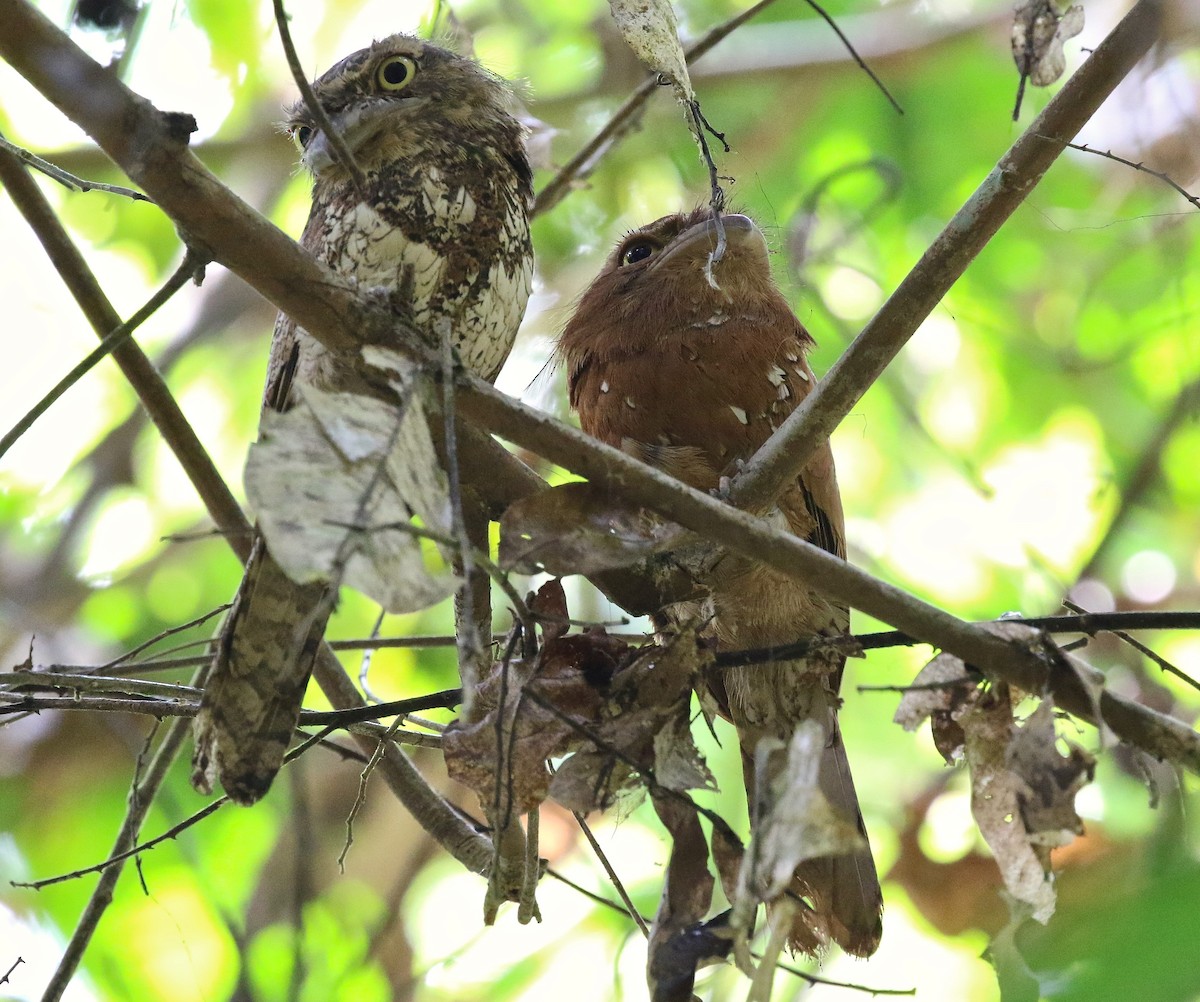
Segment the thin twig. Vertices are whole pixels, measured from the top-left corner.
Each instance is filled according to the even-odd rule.
[[[1200,196],[1193,195],[1167,174],[1146,166],[1142,161],[1134,162],[1118,155],[1109,150],[1101,151],[1084,144],[1070,142],[1066,144],[1069,148],[1111,160],[1134,169],[1148,174],[1166,183],[1196,208],[1200,210]]]
[[[381,738],[375,750],[360,773],[358,790],[354,801],[345,821],[346,833],[342,849],[336,860],[340,873],[345,874],[345,861],[354,841],[354,822],[361,809],[365,805],[367,789],[370,777],[381,760],[387,743],[392,737],[403,721],[404,716],[398,716]]]
[[[0,150],[5,150],[28,166],[37,170],[73,191],[80,192],[99,191],[124,196],[134,200],[153,202],[148,196],[133,189],[111,184],[88,181],[76,176],[23,148],[12,143],[0,134]]]
[[[839,38],[858,66],[866,73],[895,109],[898,114],[903,115],[904,113],[902,108],[881,80],[859,55],[849,40],[831,16],[814,0],[806,0],[810,7],[826,22]]]
[[[307,109],[312,116],[317,127],[323,132],[336,160],[348,173],[356,190],[361,194],[365,191],[367,182],[365,176],[343,138],[334,126],[317,98],[297,55],[287,23],[289,19],[281,0],[273,0],[273,7],[276,24],[289,68]]]
[[[890,989],[876,988],[855,983],[838,981],[821,977],[810,973],[788,964],[777,962],[775,967],[802,979],[812,985],[825,985],[864,993],[874,996],[914,996],[917,990],[915,986],[908,989]],[[752,954],[757,959],[761,959],[758,954]]]
[[[131,787],[129,805],[110,854],[110,858],[75,926],[63,955],[43,993],[43,1002],[57,1002],[72,981],[84,954],[113,896],[113,891],[131,847],[136,845],[137,836],[155,798],[189,731],[188,722],[177,719],[168,727],[141,780]]]
[[[204,260],[189,248],[179,266],[162,287],[126,322],[119,325],[102,338],[101,343],[78,363],[17,422],[0,440],[0,458],[4,455],[34,423],[44,413],[74,385],[102,360],[128,340],[136,329],[147,320],[190,280],[198,281],[203,272]]]
[[[607,857],[582,813],[574,810],[573,814],[580,828],[605,872],[608,878],[624,905],[626,913],[634,920],[644,937],[649,938],[650,932],[648,924],[635,907],[622,882]]]
[[[1177,429],[1200,411],[1200,379],[1195,379],[1181,388],[1170,409],[1144,441],[1136,449],[1137,463],[1125,482],[1119,485],[1119,504],[1104,533],[1079,573],[1077,581],[1096,576],[1110,549],[1121,536],[1129,519],[1161,477],[1163,468],[1162,458]]]
[[[481,679],[485,657],[481,633],[485,631],[490,635],[490,597],[487,609],[489,623],[481,624],[476,619],[476,598],[480,587],[488,588],[487,578],[479,579],[474,557],[475,550],[465,519],[457,440],[457,426],[454,399],[454,371],[456,362],[450,324],[444,317],[439,332],[441,347],[441,380],[443,437],[453,536],[457,542],[457,560],[462,578],[455,604],[457,649],[460,678],[463,690],[463,715],[470,720],[473,714],[475,693]]]
[[[129,661],[140,653],[167,638],[203,624],[212,618],[230,609],[230,604],[226,603],[215,608],[187,622],[166,629],[116,658],[97,667],[96,672],[101,673],[120,666]],[[205,639],[204,643],[210,642]]]
[[[11,976],[15,971],[18,966],[25,962],[22,956],[18,956],[8,970],[0,978],[0,985],[10,983]]]
[[[378,636],[387,614],[385,609],[381,607],[371,631],[371,637],[363,644],[358,675],[358,683],[369,703],[378,703],[382,701],[370,688],[368,676],[374,653],[378,650],[378,646],[373,642],[379,640]]]
[[[129,859],[153,848],[166,841],[175,839],[182,833],[230,802],[228,796],[222,795],[161,834],[131,847],[114,853],[100,863],[49,878],[30,882],[9,881],[12,886],[36,890],[95,873],[119,872],[120,866]],[[284,763],[290,763],[310,748],[324,740],[335,728],[330,727],[311,737],[285,755]],[[146,785],[143,780],[140,790]]]
[[[633,919],[633,914],[628,907],[608,899],[597,893],[589,890],[552,868],[546,867],[545,874],[555,879],[596,903]],[[640,924],[644,925],[646,921],[645,917],[638,916],[641,920]]]
[[[200,496],[211,516],[241,560],[249,553],[250,527],[236,500],[152,362],[135,341],[126,341],[113,351],[114,359]],[[0,152],[0,182],[45,249],[51,262],[97,334],[102,337],[123,323],[38,185],[16,158]],[[71,90],[78,93],[78,83]]]
[[[1133,637],[1124,630],[1111,628],[1107,631],[1112,633],[1155,663],[1164,671],[1175,676],[1191,687],[1200,690],[1200,682],[1158,654],[1150,648]],[[1090,615],[1087,611],[1068,599],[1064,599],[1062,605],[1084,616]],[[1195,616],[1200,620],[1200,612]]]
[[[32,670],[15,670],[0,676],[0,694],[9,691],[20,691],[28,688],[93,692],[116,692],[162,698],[177,698],[190,699],[199,697],[200,690],[193,686],[139,679],[129,679],[87,674],[74,674],[62,672],[43,672]]]

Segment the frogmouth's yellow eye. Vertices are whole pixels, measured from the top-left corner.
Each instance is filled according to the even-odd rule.
[[[636,263],[648,259],[656,252],[657,246],[649,240],[642,239],[633,241],[622,250],[619,261],[622,266]]]
[[[303,152],[312,136],[314,129],[306,125],[296,126],[292,131],[292,138],[299,150]]]
[[[394,92],[405,88],[416,74],[416,64],[411,58],[403,56],[394,56],[386,59],[378,66],[375,77],[377,85],[381,90]]]

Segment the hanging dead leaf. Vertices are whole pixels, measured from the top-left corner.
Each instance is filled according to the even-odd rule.
[[[689,77],[685,54],[679,40],[676,16],[671,0],[608,0],[614,19],[624,38],[643,63],[658,73],[660,81],[672,85],[677,98],[684,107],[686,121],[696,143],[702,160],[708,171],[711,190],[710,200],[719,236],[717,247],[711,252],[706,273],[709,282],[716,288],[711,268],[724,255],[725,235],[720,220],[725,201],[718,174],[705,135],[709,133],[722,143],[726,152],[730,149],[723,134],[712,127],[703,114]]]
[[[1020,816],[1020,798],[1024,784],[1008,767],[1009,746],[1013,737],[1014,724],[1010,697],[1006,686],[999,685],[972,702],[959,716],[965,735],[965,753],[971,775],[973,815],[999,866],[1006,888],[1013,897],[1028,904],[1034,918],[1043,923],[1049,920],[1055,908],[1055,894],[1053,881],[1043,857],[1030,839]]]
[[[651,927],[648,946],[647,975],[651,998],[655,1002],[688,1002],[691,998],[697,968],[704,962],[724,955],[729,949],[729,939],[722,940],[704,929],[702,922],[712,902],[714,879],[708,868],[708,846],[695,808],[674,798],[655,795],[653,802],[655,811],[670,835],[672,846],[658,909]]]
[[[688,715],[692,685],[700,667],[701,649],[693,631],[682,631],[669,645],[647,645],[612,677],[602,718],[592,726],[595,742],[580,749],[560,766],[550,785],[550,796],[563,805],[580,812],[607,808],[621,791],[639,785],[638,773],[651,773],[660,786],[679,791],[696,788],[714,788],[713,780],[693,742]]]
[[[1064,43],[1082,32],[1084,25],[1084,8],[1076,3],[1060,14],[1053,0],[1028,0],[1015,9],[1011,38],[1012,54],[1020,76],[1013,118],[1014,122],[1019,116],[1026,80],[1037,86],[1048,86],[1060,78],[1065,70]]]
[[[548,796],[580,813],[608,807],[622,790],[640,785],[640,775],[654,775],[661,786],[679,790],[712,785],[710,776],[692,742],[686,719],[693,680],[699,669],[700,648],[694,634],[686,634],[670,646],[649,645],[637,652],[599,628],[584,633],[547,639],[534,663],[499,663],[477,691],[479,715],[472,723],[456,723],[444,734],[443,747],[451,776],[477,791],[486,809],[498,804],[507,812],[527,812]],[[567,756],[551,778],[546,759]]]
[[[1010,895],[1000,892],[1009,908],[1009,921],[992,938],[985,953],[986,958],[995,970],[1002,998],[1007,1002],[1037,1002],[1041,995],[1040,985],[1037,978],[1030,969],[1018,945],[1017,934],[1031,915],[1029,904],[1013,899]]]
[[[272,554],[291,578],[301,583],[322,580],[350,584],[394,613],[417,611],[452,594],[457,580],[445,569],[427,566],[426,550],[419,539],[401,529],[416,517],[427,527],[443,529],[448,525],[448,491],[430,438],[419,388],[410,382],[404,386],[405,403],[399,406],[353,393],[327,393],[309,386],[299,386],[299,402],[285,414],[269,411],[264,415],[262,437],[250,450],[245,475],[246,490]]]
[[[679,41],[676,15],[670,0],[609,0],[613,18],[626,41],[641,61],[672,85],[682,101],[694,101],[694,95],[683,50]]]
[[[947,762],[952,765],[962,754],[964,736],[961,727],[955,719],[955,713],[971,696],[979,684],[979,677],[969,672],[961,659],[943,651],[926,664],[914,679],[911,687],[902,697],[893,718],[895,723],[910,731],[915,730],[927,717],[930,721],[934,744]]]
[[[619,660],[629,650],[623,641],[598,633],[557,638],[544,644],[534,662],[498,662],[477,690],[477,717],[470,723],[456,722],[443,734],[443,749],[449,775],[475,790],[487,811],[497,804],[507,813],[528,813],[546,798],[550,782],[546,759],[566,754],[584,739],[573,722],[583,725],[599,719],[606,689]]]
[[[1019,72],[1037,86],[1047,86],[1060,78],[1065,69],[1064,43],[1082,32],[1084,25],[1084,9],[1077,3],[1060,14],[1053,0],[1028,0],[1015,10],[1012,32],[1012,53]]]
[[[1047,697],[1011,738],[1006,757],[1008,768],[1021,781],[1018,796],[1021,818],[1031,843],[1045,850],[1044,865],[1049,870],[1049,849],[1069,844],[1083,830],[1083,824],[1074,808],[1075,794],[1094,777],[1095,760],[1086,751],[1071,743],[1066,757],[1057,750],[1053,702]]]
[[[523,573],[546,572],[560,576],[579,574],[589,575],[635,565],[653,554],[673,548],[686,534],[684,530],[646,510],[628,505],[602,489],[587,483],[571,483],[532,495],[513,504],[501,518],[500,566]]]
[[[819,785],[820,760],[826,743],[822,727],[814,720],[805,720],[797,727],[787,747],[787,766],[770,777],[769,758],[782,752],[783,742],[761,739],[757,745],[755,762],[756,816],[751,825],[755,833],[746,852],[741,868],[735,911],[734,928],[747,930],[759,903],[778,899],[790,885],[798,864],[806,860],[855,852],[865,847],[865,841],[853,822],[833,809]]]

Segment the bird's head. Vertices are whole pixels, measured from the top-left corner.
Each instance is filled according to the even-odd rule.
[[[610,255],[600,272],[582,296],[560,339],[560,353],[568,354],[580,347],[599,348],[602,340],[613,350],[641,350],[649,341],[684,328],[714,326],[731,317],[761,318],[782,312],[791,318],[791,310],[772,278],[766,242],[762,232],[748,216],[733,214],[721,216],[726,243],[723,255],[710,265],[710,258],[719,245],[719,229],[709,209],[702,207],[691,212],[666,216],[627,234]]]
[[[370,174],[391,163],[419,158],[427,151],[441,152],[450,147],[471,142],[475,136],[488,135],[494,145],[497,133],[518,147],[523,133],[509,110],[513,99],[507,85],[473,60],[411,36],[396,34],[355,52],[335,64],[313,84],[314,93],[362,171]],[[333,153],[330,142],[302,100],[291,107],[283,127],[301,150],[301,164],[319,180],[344,180],[346,174]]]

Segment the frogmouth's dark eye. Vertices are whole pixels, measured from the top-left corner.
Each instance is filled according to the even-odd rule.
[[[392,56],[383,61],[376,70],[376,82],[380,89],[386,91],[399,91],[409,84],[416,72],[416,64],[411,58],[402,56]]]
[[[302,125],[293,129],[292,137],[298,148],[302,151],[305,149],[314,131],[312,127],[306,125]]]
[[[653,255],[657,249],[656,245],[647,240],[637,240],[627,245],[623,250],[620,256],[621,265],[633,264],[647,259]]]

